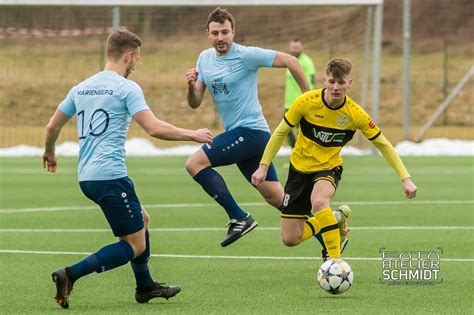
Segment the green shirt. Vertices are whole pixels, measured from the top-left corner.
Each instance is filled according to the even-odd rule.
[[[298,96],[302,94],[301,90],[297,83],[293,77],[288,69],[286,71],[285,98],[284,96],[285,103],[284,105],[286,109],[290,108],[293,102]],[[301,53],[297,58],[309,83],[310,90],[314,90],[314,84],[311,77],[315,75],[315,68],[313,62],[307,54]]]

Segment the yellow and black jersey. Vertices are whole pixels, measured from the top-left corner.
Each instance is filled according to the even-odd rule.
[[[378,128],[364,109],[349,97],[347,95],[343,104],[337,108],[331,108],[325,103],[324,96],[325,89],[317,89],[303,94],[296,99],[288,111],[284,115],[285,122],[291,127],[298,125],[300,126],[296,143],[291,156],[290,160],[295,169],[303,173],[311,173],[323,170],[329,170],[344,164],[340,155],[341,148],[352,139],[356,130],[360,130],[368,140],[375,140],[381,133],[380,129]]]

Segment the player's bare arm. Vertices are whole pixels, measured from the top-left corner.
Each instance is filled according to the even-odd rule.
[[[272,67],[281,68],[287,68],[290,72],[299,86],[303,94],[304,93],[310,90],[308,82],[302,68],[298,61],[294,56],[284,53],[280,52],[276,52],[276,55],[272,65]]]
[[[43,167],[47,169],[47,171],[52,173],[56,172],[57,165],[57,161],[55,153],[55,144],[64,125],[68,122],[71,117],[63,113],[61,110],[57,109],[52,117],[46,127],[45,134],[45,151],[43,155]]]
[[[159,119],[155,116],[151,110],[144,110],[135,114],[133,117],[138,123],[150,136],[164,140],[175,140],[194,141],[200,143],[211,143],[213,137],[212,132],[205,128],[204,129],[192,130],[175,127],[175,126]]]
[[[188,84],[187,95],[187,99],[189,106],[193,108],[197,108],[201,105],[206,86],[203,82],[198,80],[198,73],[195,68],[190,68],[186,73],[186,80]]]

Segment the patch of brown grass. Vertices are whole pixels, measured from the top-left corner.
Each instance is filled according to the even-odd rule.
[[[0,79],[0,148],[22,143],[42,146],[42,131],[49,118],[72,86],[100,70],[103,62],[101,57],[103,38],[77,40],[59,39],[44,41],[35,40],[25,41],[6,41],[0,47],[0,62],[4,74]],[[204,36],[196,41],[181,40],[162,42],[146,39],[141,59],[135,72],[130,77],[142,86],[149,104],[158,117],[177,125],[190,128],[215,127],[216,115],[208,93],[201,107],[196,110],[190,109],[185,100],[186,83],[184,77],[186,69],[194,66],[199,52],[209,46]],[[411,113],[412,135],[428,118],[443,99],[443,57],[441,53],[419,54],[414,53],[412,58]],[[392,55],[385,53],[382,60],[382,79],[379,123],[395,142],[401,139],[402,103],[402,59],[400,55]],[[428,133],[427,137],[452,137],[462,139],[472,139],[474,88],[472,81],[457,98],[445,115],[438,120],[437,127]],[[261,69],[259,83],[259,96],[267,119],[272,129],[276,126],[281,118],[285,75],[283,69]],[[450,88],[465,74],[472,61],[463,49],[457,49],[459,53],[450,57],[449,70]],[[339,47],[336,52],[351,59],[354,65],[354,83],[350,95],[357,101],[360,97],[363,58],[359,52]],[[322,70],[330,55],[328,50],[308,44],[307,53],[314,59],[317,70],[317,86],[322,84]],[[73,122],[65,130],[59,141],[76,139]],[[261,46],[282,50],[286,49],[286,42],[276,42]],[[144,135],[136,126],[132,126],[129,136]],[[160,146],[169,144],[157,142]]]

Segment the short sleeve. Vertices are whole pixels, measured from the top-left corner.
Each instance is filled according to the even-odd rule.
[[[59,108],[62,112],[68,116],[72,116],[75,115],[76,111],[74,100],[75,95],[76,87],[73,87],[69,92],[65,99],[60,103]]]
[[[294,127],[298,124],[304,115],[304,111],[305,105],[304,107],[305,99],[305,94],[302,94],[293,102],[291,106],[285,114],[284,117],[285,122],[289,125],[289,126]]]
[[[143,92],[139,85],[132,81],[128,81],[128,88],[127,86],[128,92],[125,98],[125,102],[128,112],[132,116],[139,112],[144,110],[149,109],[149,107],[146,102]]]
[[[241,52],[241,57],[243,61],[249,69],[255,70],[261,67],[271,67],[276,55],[276,51],[272,50],[264,49],[256,47],[249,47],[243,46]]]
[[[358,128],[364,135],[368,140],[373,140],[377,138],[381,133],[381,131],[379,127],[374,123],[372,119],[369,115],[364,109],[359,106],[358,124]]]
[[[196,70],[198,73],[198,79],[199,81],[203,81],[202,68],[202,53],[201,53],[198,58],[197,62],[196,63]]]

